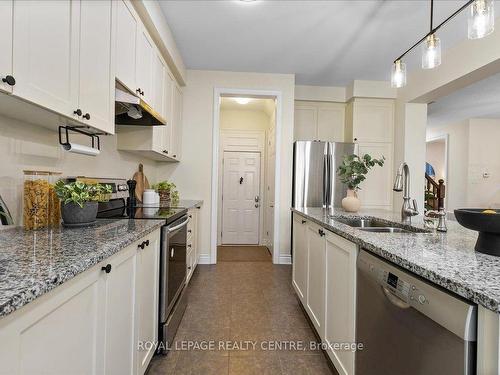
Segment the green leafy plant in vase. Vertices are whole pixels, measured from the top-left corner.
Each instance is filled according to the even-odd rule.
[[[359,186],[366,178],[366,176],[371,169],[376,166],[383,166],[386,158],[383,156],[378,160],[367,154],[360,156],[353,154],[344,156],[342,164],[337,168],[337,173],[340,178],[341,182],[347,185],[347,196],[342,201],[342,207],[349,212],[357,212],[361,205],[361,203],[357,195],[357,191],[361,189]]]
[[[91,184],[79,181],[68,183],[63,180],[58,180],[54,187],[56,194],[61,201],[61,214],[64,224],[69,225],[82,225],[91,223],[96,220],[98,205],[98,201],[107,201],[112,191],[111,185]]]
[[[152,188],[159,194],[160,198],[160,207],[166,207],[170,205],[171,201],[175,202],[174,198],[177,198],[177,202],[179,196],[174,183],[165,180],[153,185]]]

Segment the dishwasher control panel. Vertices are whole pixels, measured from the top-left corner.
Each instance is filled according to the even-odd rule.
[[[389,271],[383,269],[379,269],[378,276],[379,283],[385,287],[386,287],[399,298],[408,303],[413,296],[410,296],[412,287],[408,282],[402,279],[393,273]]]

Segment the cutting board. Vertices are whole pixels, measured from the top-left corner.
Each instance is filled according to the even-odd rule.
[[[144,190],[150,188],[149,182],[143,171],[143,165],[139,163],[139,169],[133,176],[133,180],[135,180],[137,184],[136,187],[135,192],[136,198],[138,202],[142,203],[143,195]]]

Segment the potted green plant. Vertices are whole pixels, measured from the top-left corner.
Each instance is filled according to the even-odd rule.
[[[173,183],[165,180],[157,183],[152,186],[155,191],[159,194],[160,200],[160,205],[161,207],[165,207],[170,205],[171,197],[172,193],[176,194],[176,185]]]
[[[360,157],[357,155],[353,154],[344,156],[342,164],[337,168],[337,173],[343,183],[347,185],[347,196],[342,201],[342,207],[349,212],[356,212],[359,210],[361,203],[357,195],[357,191],[361,188],[359,186],[365,179],[370,169],[377,165],[382,166],[384,165],[385,157],[383,156],[379,159],[372,158],[368,153]]]
[[[55,185],[55,191],[58,197],[61,201],[61,214],[64,224],[68,226],[79,226],[86,225],[95,221],[97,215],[98,201],[105,201],[109,199],[109,195],[112,191],[111,185],[90,184],[79,181],[67,183],[63,180],[59,180]]]

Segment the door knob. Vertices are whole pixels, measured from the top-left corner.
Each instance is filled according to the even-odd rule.
[[[8,75],[4,78],[2,78],[2,82],[6,83],[11,86],[14,86],[16,82],[15,78],[13,76],[9,75]]]
[[[258,208],[259,206],[259,204],[257,202],[255,205],[255,208]]]
[[[255,196],[255,202],[259,202],[260,199],[259,196]]]

